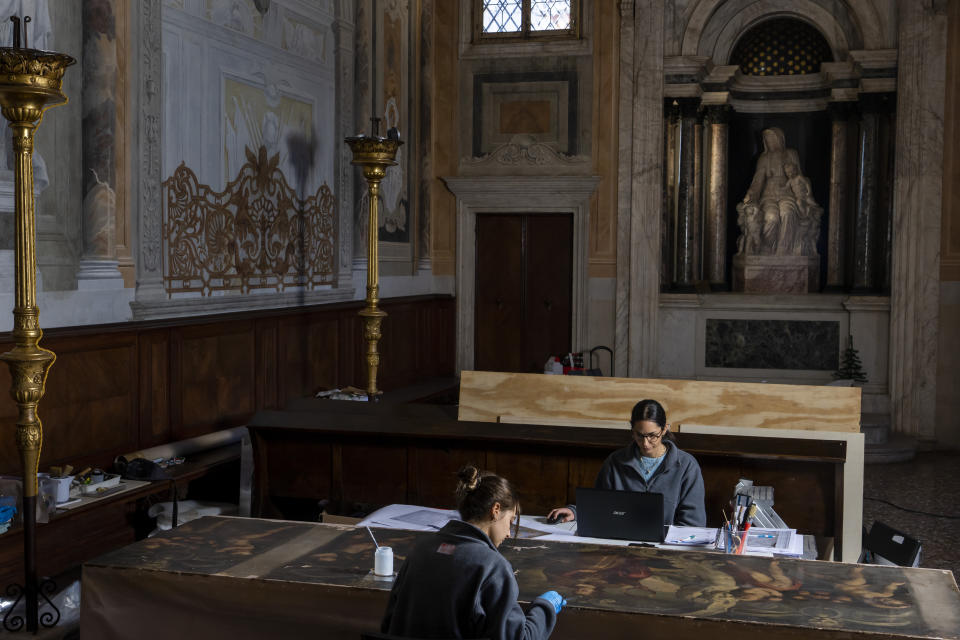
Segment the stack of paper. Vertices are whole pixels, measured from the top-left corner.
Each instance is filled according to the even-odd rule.
[[[364,526],[425,531],[435,531],[441,529],[449,520],[459,519],[459,514],[454,510],[447,510],[413,505],[393,504],[375,511],[356,526]]]
[[[778,529],[751,527],[747,534],[747,539],[744,549],[744,554],[769,555],[795,557],[803,557],[803,536],[797,534],[796,529]]]
[[[668,530],[663,543],[665,545],[700,546],[712,546],[716,544],[718,537],[718,528],[713,528],[691,527],[671,525]]]

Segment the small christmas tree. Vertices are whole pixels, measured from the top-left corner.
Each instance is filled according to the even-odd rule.
[[[848,335],[848,345],[843,354],[840,367],[833,374],[834,380],[849,379],[861,384],[867,382],[867,378],[862,366],[857,349],[854,349],[852,335]]]

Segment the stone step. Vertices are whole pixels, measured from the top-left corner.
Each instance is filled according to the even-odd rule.
[[[890,418],[889,414],[872,413],[864,413],[861,417],[861,431],[865,436],[865,441],[866,445],[880,445],[886,443],[889,437],[890,423]]]
[[[916,455],[916,441],[908,436],[897,434],[891,434],[886,442],[881,444],[866,444],[864,459],[866,464],[879,464],[909,461]]]

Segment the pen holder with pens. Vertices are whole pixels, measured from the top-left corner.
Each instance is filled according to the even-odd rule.
[[[718,529],[718,538],[715,546],[719,550],[729,553],[735,554],[740,544],[741,538],[737,531],[733,530],[728,523]]]

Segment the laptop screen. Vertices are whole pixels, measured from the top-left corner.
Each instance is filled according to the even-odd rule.
[[[590,537],[645,541],[650,542],[662,542],[664,533],[663,518],[663,494],[657,493],[581,488],[577,488],[577,535]]]

